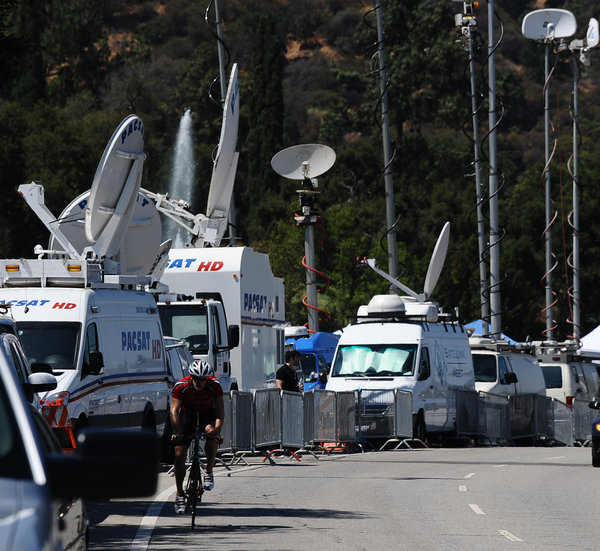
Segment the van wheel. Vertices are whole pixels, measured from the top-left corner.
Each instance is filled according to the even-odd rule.
[[[424,415],[423,411],[419,411],[414,422],[413,427],[413,438],[420,440],[425,442],[426,438],[426,424],[424,419]]]

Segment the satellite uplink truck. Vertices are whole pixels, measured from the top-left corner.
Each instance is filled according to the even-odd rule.
[[[374,260],[370,259],[364,262],[409,296],[375,295],[367,305],[359,307],[357,321],[345,327],[342,331],[326,386],[327,390],[341,391],[354,390],[405,390],[411,392],[413,408],[413,437],[424,441],[427,433],[456,433],[456,402],[454,390],[474,390],[474,370],[467,332],[462,325],[441,312],[437,304],[429,301],[438,279],[446,254],[449,237],[449,223],[445,224],[437,243],[429,267],[422,295],[418,294],[377,268]]]
[[[187,247],[170,250],[167,264],[155,293],[165,334],[185,340],[194,357],[207,360],[214,368],[224,390],[247,390],[266,387],[274,383],[276,370],[284,360],[284,329],[285,313],[283,280],[273,276],[267,255],[255,251],[249,247],[220,247],[221,241],[228,227],[228,219],[238,157],[236,148],[239,114],[238,64],[233,64],[223,110],[223,120],[220,139],[213,167],[206,214],[192,214],[184,201],[143,190],[155,203],[160,212],[189,231],[191,240]]]
[[[0,260],[0,303],[9,303],[25,352],[33,370],[53,372],[57,379],[58,387],[42,396],[42,412],[65,448],[75,448],[77,430],[86,426],[122,427],[133,426],[150,428],[162,434],[167,419],[169,390],[162,329],[155,299],[145,289],[158,279],[166,263],[170,241],[161,245],[161,220],[154,204],[139,191],[144,157],[143,149],[144,127],[138,116],[130,115],[123,120],[108,143],[94,178],[91,190],[79,196],[56,219],[45,205],[43,185],[33,182],[18,190],[51,233],[48,250],[38,245],[33,249],[38,258]]]

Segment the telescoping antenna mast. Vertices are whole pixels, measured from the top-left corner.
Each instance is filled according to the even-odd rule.
[[[546,306],[545,310],[546,328],[544,335],[547,340],[553,340],[554,335],[553,302],[552,273],[553,269],[552,236],[551,228],[552,224],[551,178],[550,167],[552,156],[550,145],[549,83],[550,73],[550,48],[553,44],[573,35],[576,30],[576,21],[574,16],[570,11],[561,9],[544,9],[530,12],[524,18],[522,24],[522,33],[526,38],[538,41],[545,45],[544,123],[545,129],[545,165],[544,169],[545,183],[545,269],[545,290]]]

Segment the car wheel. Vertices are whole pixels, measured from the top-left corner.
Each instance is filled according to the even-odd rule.
[[[592,444],[592,466],[595,467],[600,467],[600,451],[596,446]]]

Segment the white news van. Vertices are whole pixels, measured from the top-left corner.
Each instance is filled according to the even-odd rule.
[[[144,427],[155,429],[161,434],[166,420],[169,391],[162,331],[156,303],[150,293],[113,288],[96,280],[93,274],[97,265],[71,261],[67,263],[57,260],[29,261],[1,260],[0,265],[0,303],[9,303],[30,365],[45,364],[57,378],[57,389],[42,396],[42,412],[55,429],[63,447],[71,447],[69,427],[74,433],[83,426]],[[34,276],[42,264],[47,275],[42,282]],[[68,282],[70,287],[52,287]],[[80,272],[66,272],[75,268]],[[31,277],[17,277],[28,273]]]
[[[273,276],[267,254],[255,252],[251,247],[229,247],[171,249],[169,259],[160,281],[183,300],[170,303],[158,300],[164,331],[172,336],[189,341],[191,352],[200,357],[206,357],[216,363],[217,374],[225,391],[232,389],[249,390],[265,387],[274,382],[276,370],[284,361],[284,330],[285,316],[283,279]],[[222,316],[216,303],[222,303],[227,319]],[[236,346],[236,333],[232,328],[239,326],[239,346]],[[186,315],[191,320],[195,319],[194,324],[185,322]],[[208,351],[208,345],[213,346],[213,352]],[[220,336],[216,342],[212,335]]]
[[[342,330],[325,390],[340,391],[367,389],[395,389],[411,391],[413,403],[413,435],[423,441],[426,433],[454,432],[456,428],[456,403],[454,390],[474,390],[474,371],[467,333],[463,326],[439,314],[437,306],[430,302],[417,302],[414,298],[394,295],[375,295],[367,306],[360,307],[357,321]]]
[[[475,390],[482,392],[505,396],[510,396],[528,394],[546,395],[546,389],[544,377],[542,370],[535,357],[529,354],[518,352],[516,347],[507,341],[503,340],[495,340],[475,335],[469,338],[473,359],[475,378]]]
[[[555,342],[533,342],[533,346],[544,376],[546,385],[546,395],[561,401],[572,407],[575,400],[589,401],[600,396],[600,380],[597,364],[592,362],[600,360],[600,356],[591,352],[582,352],[576,343],[572,342],[559,343]]]

